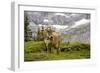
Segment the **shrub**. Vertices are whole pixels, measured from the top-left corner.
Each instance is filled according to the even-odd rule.
[[[90,44],[86,44],[78,42],[73,42],[75,43],[66,44],[68,43],[62,43],[60,47],[61,49],[61,51],[66,51],[77,50],[78,51],[82,49],[86,49],[89,50],[90,48]]]

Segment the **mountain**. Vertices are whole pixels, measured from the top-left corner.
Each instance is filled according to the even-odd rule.
[[[29,22],[33,22],[37,25],[41,24],[45,25],[46,24],[50,24],[55,25],[53,24],[58,25],[66,25],[67,23],[68,26],[72,26],[74,23],[75,22],[80,20],[84,18],[86,19],[90,19],[90,14],[82,13],[70,13],[56,12],[41,12],[43,11],[40,12],[36,11],[38,12],[34,11],[25,11],[25,15],[27,15],[29,19]]]
[[[84,25],[80,25],[80,26],[73,28],[68,29],[70,30],[64,29],[60,31],[62,32],[60,32],[62,36],[61,36],[64,42],[79,42],[86,43],[90,43],[90,23],[85,23]]]

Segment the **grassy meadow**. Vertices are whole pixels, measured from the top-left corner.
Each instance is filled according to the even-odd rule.
[[[43,41],[27,41],[29,42],[25,42],[24,45],[24,60],[25,62],[30,61],[37,61],[52,60],[61,60],[76,59],[89,59],[90,57],[90,45],[89,44],[79,43],[81,42],[67,43],[62,43],[60,46],[61,50],[60,54],[57,54],[55,48],[54,50],[53,48],[51,53],[47,53],[46,50],[46,48]]]

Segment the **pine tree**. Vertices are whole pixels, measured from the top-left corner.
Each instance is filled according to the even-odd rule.
[[[38,41],[40,41],[40,28],[38,26],[37,38]]]
[[[24,22],[24,41],[28,41],[29,40],[28,35],[28,28],[29,22],[28,17],[29,16],[25,15]]]

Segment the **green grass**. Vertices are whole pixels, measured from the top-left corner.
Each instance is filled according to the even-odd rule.
[[[24,52],[27,53],[32,53],[45,51],[46,49],[43,41],[28,41],[30,42],[25,42],[24,45]]]
[[[76,59],[86,59],[90,58],[90,45],[89,44],[85,44],[77,42],[71,43],[70,44],[66,43],[62,43],[60,47],[61,47],[61,51],[60,54],[55,53],[57,52],[47,53],[46,50],[45,46],[43,42],[44,41],[34,41],[36,42],[32,41],[28,41],[30,42],[25,42],[24,51],[24,61],[37,61],[52,60],[61,60]],[[74,48],[76,48],[81,48],[78,50]],[[70,50],[68,49],[71,48]]]

